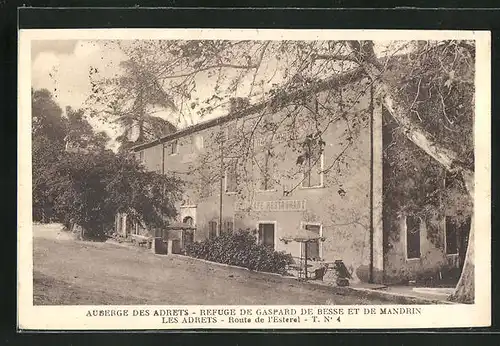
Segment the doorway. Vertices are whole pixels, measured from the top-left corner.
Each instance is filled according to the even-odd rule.
[[[193,243],[194,241],[194,229],[190,229],[188,230],[184,230],[182,231],[183,243],[183,247]],[[192,217],[188,216],[183,219],[183,223],[193,227],[194,223],[194,221]]]
[[[258,224],[258,242],[260,245],[264,245],[270,247],[274,249],[275,245],[275,223],[267,222],[263,222]]]

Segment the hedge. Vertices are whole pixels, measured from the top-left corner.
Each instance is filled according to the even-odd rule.
[[[292,255],[282,252],[278,252],[268,246],[257,244],[256,237],[249,231],[245,230],[241,230],[233,233],[224,233],[217,237],[200,242],[193,243],[186,246],[185,253],[188,256],[225,264],[243,267],[257,271],[282,274],[286,274],[287,265],[293,263]]]

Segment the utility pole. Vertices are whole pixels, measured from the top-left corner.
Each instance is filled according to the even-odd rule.
[[[224,162],[223,151],[224,135],[223,131],[221,131],[220,140],[220,172],[220,182],[219,215],[219,226],[218,228],[219,234],[220,236],[222,232],[223,212],[223,206],[224,180]]]

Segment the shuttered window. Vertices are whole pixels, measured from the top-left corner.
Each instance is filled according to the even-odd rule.
[[[415,259],[420,258],[421,253],[420,252],[420,218],[413,216],[406,216],[406,243],[407,259]]]
[[[228,193],[233,193],[237,192],[238,185],[237,172],[237,164],[236,159],[228,164],[228,167],[226,168],[225,187],[225,192]]]
[[[320,258],[320,241],[316,240],[311,242],[305,243],[305,245],[307,248],[307,258],[310,260],[319,260]],[[321,226],[316,224],[305,224],[305,229],[314,233],[318,235],[318,237],[321,233]]]
[[[217,222],[215,221],[210,221],[209,224],[209,239],[212,239],[217,237]]]
[[[225,221],[223,225],[223,232],[228,233],[232,233],[233,231],[233,221]]]

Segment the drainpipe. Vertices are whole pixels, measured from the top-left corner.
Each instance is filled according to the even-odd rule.
[[[370,88],[370,152],[370,194],[369,192],[370,200],[370,227],[369,231],[370,237],[370,253],[369,276],[369,283],[373,283],[374,279],[374,231],[373,218],[374,214],[373,210],[374,206],[373,203],[374,171],[373,165],[374,163],[374,154],[373,150],[374,142],[373,128],[374,120],[373,89],[373,84]]]

